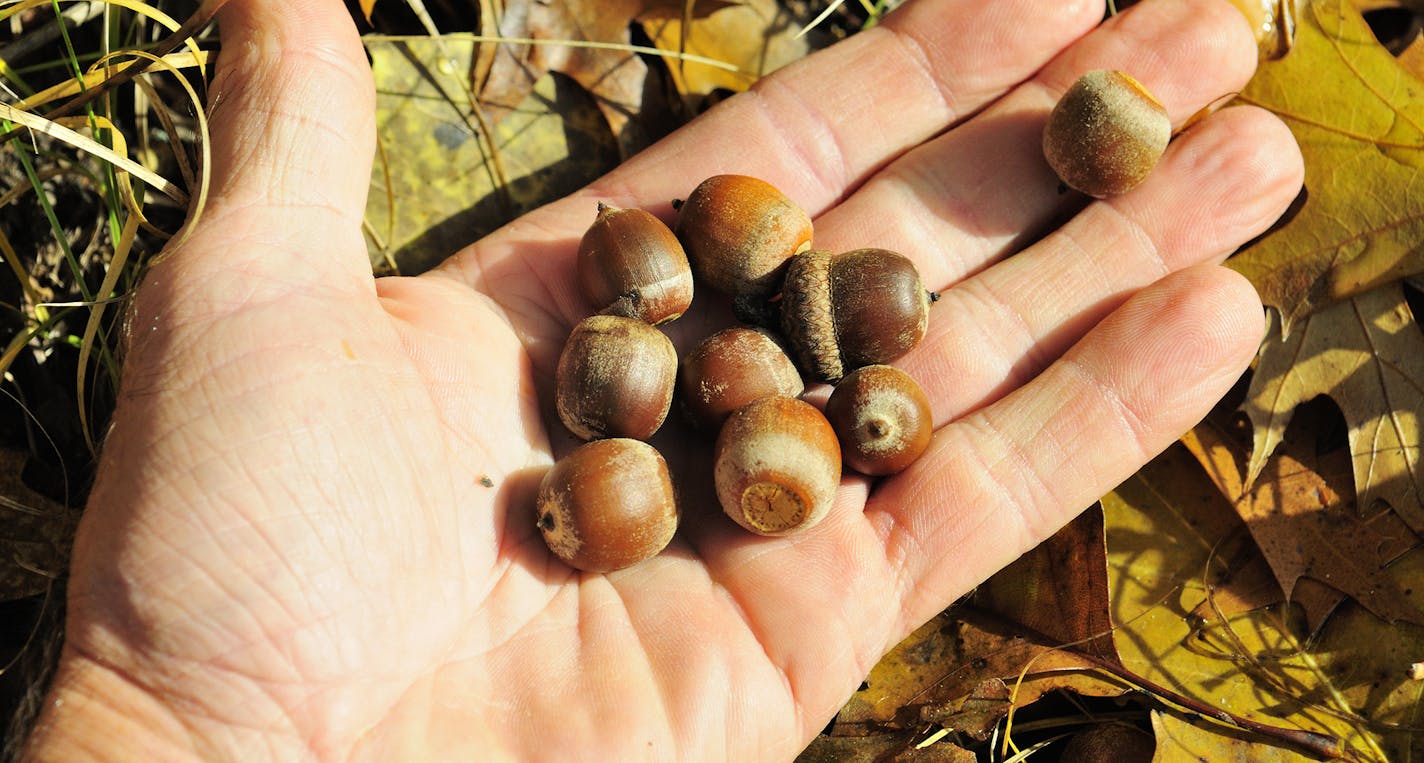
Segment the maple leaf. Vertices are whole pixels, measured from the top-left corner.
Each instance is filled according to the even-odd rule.
[[[1306,165],[1305,197],[1286,221],[1227,264],[1253,281],[1266,303],[1280,310],[1285,333],[1292,331],[1295,321],[1316,309],[1424,269],[1424,124],[1424,83],[1412,76],[1374,37],[1356,8],[1338,0],[1317,0],[1302,4],[1294,48],[1279,60],[1264,62],[1239,99],[1271,110],[1286,120],[1300,144]]]
[[[1182,439],[1241,517],[1289,601],[1298,580],[1306,576],[1348,595],[1381,618],[1424,623],[1424,613],[1410,604],[1401,587],[1385,568],[1388,563],[1418,544],[1416,538],[1394,513],[1383,513],[1367,521],[1359,517],[1350,500],[1348,464],[1340,449],[1318,456],[1304,443],[1290,443],[1271,459],[1264,479],[1249,489],[1243,481],[1237,452],[1227,438],[1209,419]],[[1329,612],[1308,612],[1315,630]]]
[[[1288,337],[1280,337],[1278,324],[1261,348],[1244,408],[1253,425],[1253,445],[1245,482],[1249,487],[1260,476],[1298,406],[1319,395],[1328,395],[1341,410],[1347,425],[1360,511],[1370,513],[1376,500],[1386,501],[1415,532],[1424,532],[1424,468],[1420,461],[1420,414],[1424,409],[1424,338],[1403,295],[1402,286],[1397,282],[1357,296],[1306,317]]]

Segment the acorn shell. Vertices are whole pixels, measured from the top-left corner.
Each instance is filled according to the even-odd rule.
[[[798,205],[771,184],[753,177],[738,175],[716,175],[702,182],[680,205],[676,229],[698,281],[734,298],[734,306],[744,320],[777,292],[786,263],[795,254],[810,248],[813,233],[811,219]]]
[[[725,513],[748,531],[765,536],[782,536],[810,528],[823,519],[832,505],[841,474],[841,453],[834,431],[819,410],[798,398],[763,397],[733,412],[723,426],[715,446],[714,477],[717,495]]]
[[[825,413],[837,435],[846,465],[863,474],[874,476],[894,474],[904,470],[922,455],[930,443],[933,432],[933,420],[927,397],[918,383],[904,371],[888,365],[869,365],[851,372],[839,382],[827,402]]]
[[[796,397],[804,392],[804,384],[796,367],[779,343],[768,333],[752,328],[732,327],[711,335],[683,357],[679,370],[679,398],[685,414],[698,428],[708,432],[716,432],[728,415],[736,409],[759,398],[770,395]]]
[[[637,440],[617,438],[586,443],[556,463],[543,477],[536,496],[537,525],[549,549],[569,566],[591,572],[608,572],[628,567],[654,556],[667,546],[674,534],[680,517],[674,490],[665,460],[652,446]]]
[[[682,315],[689,307],[693,297],[693,278],[687,256],[672,230],[652,214],[640,209],[621,209],[600,203],[598,216],[580,241],[577,260],[577,279],[580,292],[601,313],[637,319],[654,324],[670,321]]]
[[[559,358],[555,380],[555,400],[557,413],[567,428],[579,438],[627,437],[642,440],[651,436],[662,424],[671,406],[677,372],[677,356],[671,341],[658,329],[636,319],[603,315],[587,318],[574,327]]]
[[[1157,164],[1171,138],[1171,123],[1165,107],[1134,78],[1117,70],[1096,70],[1085,73],[1065,92],[1051,112],[1043,133],[1043,152],[1050,166],[1066,185],[1094,197],[1103,198],[1123,193],[1139,184]]]
[[[890,250],[867,248],[836,255],[814,250],[794,257],[788,268],[781,301],[781,325],[799,363],[807,373],[823,381],[836,382],[848,371],[866,365],[888,363],[902,356],[919,343],[927,331],[930,297],[912,261]]]

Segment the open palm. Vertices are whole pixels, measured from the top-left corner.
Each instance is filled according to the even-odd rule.
[[[375,133],[369,72],[344,6],[334,0],[231,0],[223,11],[213,201],[189,238],[152,269],[137,298],[121,399],[74,557],[62,671],[31,753],[44,757],[411,759],[789,759],[822,727],[887,648],[978,582],[1047,536],[1195,423],[1245,368],[1262,330],[1260,304],[1248,284],[1215,264],[1277,217],[1300,186],[1300,159],[1284,127],[1259,110],[1228,108],[1181,135],[1147,183],[1119,199],[1089,204],[1061,191],[1037,151],[1039,130],[1056,94],[1088,68],[1127,68],[1159,95],[1177,122],[1241,86],[1253,71],[1254,43],[1236,11],[1221,0],[1151,0],[1095,30],[1102,3],[1055,0],[915,0],[872,29],[763,81],[579,193],[524,217],[418,278],[371,279],[360,229]],[[684,522],[668,551],[641,566],[609,575],[577,574],[548,555],[533,524],[532,492],[544,468],[573,442],[550,414],[552,368],[567,330],[589,311],[573,288],[573,253],[600,200],[662,212],[705,177],[726,171],[767,178],[814,214],[819,248],[888,247],[913,257],[930,287],[943,291],[924,344],[899,363],[925,384],[939,428],[928,454],[905,474],[874,483],[848,475],[825,522],[784,540],[749,536],[720,514],[710,491],[710,445],[673,422],[655,438],[680,483]],[[707,294],[670,331],[681,350],[727,321],[725,306]]]

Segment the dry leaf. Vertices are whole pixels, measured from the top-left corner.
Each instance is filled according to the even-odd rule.
[[[1424,613],[1412,606],[1385,566],[1419,542],[1393,512],[1382,513],[1368,522],[1360,518],[1354,505],[1348,454],[1340,448],[1319,456],[1299,437],[1288,439],[1250,490],[1245,489],[1240,465],[1245,459],[1218,428],[1207,422],[1183,438],[1184,444],[1207,470],[1222,493],[1230,499],[1252,535],[1288,599],[1292,599],[1297,580],[1307,576],[1349,595],[1380,617],[1390,621],[1405,620],[1424,624]],[[1317,629],[1325,613],[1312,613],[1311,631]]]
[[[945,742],[939,742],[920,749],[916,747],[916,733],[899,732],[899,733],[860,737],[819,736],[796,758],[796,763],[976,763],[975,753]]]
[[[1152,763],[1200,763],[1207,761],[1214,763],[1312,763],[1318,759],[1284,747],[1276,746],[1227,726],[1199,719],[1190,720],[1177,714],[1152,711],[1152,727],[1157,740],[1157,751]]]
[[[1294,49],[1280,60],[1263,62],[1240,99],[1263,106],[1284,117],[1297,138],[1306,162],[1305,197],[1286,221],[1228,263],[1252,280],[1268,305],[1279,308],[1288,334],[1298,319],[1321,307],[1424,269],[1424,196],[1418,185],[1424,162],[1424,84],[1409,74],[1374,37],[1354,6],[1335,0],[1315,0],[1302,4]]]
[[[473,67],[481,101],[495,124],[507,119],[531,93],[536,83],[553,71],[569,77],[593,96],[626,158],[673,128],[670,113],[658,98],[645,99],[645,94],[660,89],[649,81],[650,71],[646,63],[633,51],[581,46],[577,43],[631,45],[630,25],[637,15],[663,6],[680,15],[685,5],[685,0],[551,0],[503,4],[497,14],[488,0],[481,0],[482,30],[507,39],[574,42],[570,45],[505,43],[496,46],[487,68]],[[692,0],[691,13],[696,19],[729,5],[725,0]],[[482,21],[487,19],[495,20],[492,31]]]
[[[1263,344],[1244,408],[1254,428],[1252,453],[1246,483],[1253,485],[1278,445],[1297,406],[1319,395],[1328,395],[1340,409],[1347,423],[1359,509],[1368,516],[1376,500],[1386,501],[1415,532],[1424,532],[1424,469],[1420,462],[1420,412],[1424,410],[1424,338],[1403,296],[1402,287],[1396,283],[1360,295],[1305,318],[1287,338],[1280,339],[1278,326]]]
[[[1408,672],[1411,663],[1424,658],[1424,627],[1403,623],[1387,624],[1357,605],[1347,604],[1331,618],[1315,641],[1313,650],[1334,687],[1353,707],[1362,708],[1383,737],[1384,758],[1393,761],[1424,760],[1424,729],[1420,722],[1424,704],[1424,681],[1413,680]],[[1415,607],[1424,606],[1424,548],[1410,552],[1391,567],[1399,580],[1413,581],[1407,595]]]
[[[974,604],[1074,649],[1116,663],[1117,655],[1112,643],[1102,512],[1096,505],[1085,511],[1057,533],[982,584],[973,595]]]
[[[645,29],[655,46],[671,53],[688,53],[734,65],[737,70],[732,71],[692,61],[668,60],[675,85],[684,95],[705,95],[719,88],[740,92],[757,79],[829,43],[823,34],[815,31],[798,39],[797,34],[809,21],[809,17],[795,13],[791,4],[774,0],[744,0],[732,7],[694,19],[684,27],[681,9],[675,4],[658,5],[639,15]],[[800,5],[805,10],[820,10],[812,6]]]
[[[494,129],[492,148],[471,105],[464,80],[475,44],[469,40],[448,36],[439,41],[368,42],[377,88],[377,122],[383,149],[373,170],[372,189],[367,206],[367,223],[381,243],[372,245],[373,264],[388,256],[405,273],[420,272],[525,211],[574,191],[616,166],[618,147],[596,107],[582,89],[566,79],[546,75],[512,114]]]
[[[371,22],[371,16],[376,0],[359,0],[358,5],[363,16],[368,24]]]
[[[1269,608],[1206,622],[1189,614],[1210,597],[1221,562],[1214,550],[1240,536],[1241,521],[1185,448],[1175,445],[1103,499],[1110,584],[1113,596],[1114,641],[1123,666],[1146,679],[1172,689],[1207,706],[1273,726],[1340,736],[1347,751],[1369,751],[1373,744],[1362,721],[1349,708],[1336,705],[1314,659],[1282,617],[1282,608]]]
[[[1001,680],[1010,688],[1014,705],[1028,705],[1045,693],[1062,687],[1089,696],[1118,696],[1126,690],[1120,683],[1090,671],[1091,665],[1071,652],[1020,635],[1014,624],[968,606],[946,611],[917,630],[884,656],[836,718],[836,734],[868,734],[884,728],[919,729],[929,717],[948,717],[963,709],[966,700],[993,678]],[[1020,683],[1017,676],[1030,665],[1026,679]]]

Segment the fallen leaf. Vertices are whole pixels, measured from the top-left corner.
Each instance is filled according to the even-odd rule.
[[[917,749],[914,733],[898,733],[861,737],[842,737],[823,735],[815,739],[796,759],[796,763],[975,763],[976,757],[974,753],[949,743],[939,742]]]
[[[1246,482],[1253,485],[1265,469],[1297,407],[1318,395],[1328,395],[1338,406],[1346,421],[1359,509],[1368,517],[1376,500],[1387,502],[1416,533],[1424,532],[1424,469],[1420,462],[1420,416],[1424,409],[1424,338],[1397,282],[1359,295],[1307,317],[1284,339],[1277,324],[1262,346],[1244,409],[1253,424],[1253,444]]]
[[[576,190],[616,166],[619,151],[607,124],[587,94],[569,79],[546,74],[513,112],[487,135],[468,98],[464,77],[476,44],[467,38],[448,36],[438,40],[368,41],[377,88],[377,120],[382,149],[374,170],[365,219],[371,232],[373,265],[389,259],[400,272],[415,273],[428,269],[459,249],[524,212]]]
[[[1053,536],[1022,556],[977,588],[973,596],[974,604],[1074,649],[1116,663],[1117,657],[1113,644],[1102,515],[1100,507],[1095,506],[1085,511]]]
[[[1424,269],[1424,194],[1419,191],[1420,170],[1424,168],[1424,87],[1375,38],[1355,7],[1338,0],[1312,0],[1301,5],[1294,49],[1280,60],[1263,62],[1239,99],[1270,109],[1285,119],[1299,142],[1306,162],[1305,196],[1283,223],[1227,263],[1253,281],[1267,304],[1280,310],[1285,333],[1292,333],[1295,322],[1312,311]]]
[[[1152,711],[1152,724],[1158,747],[1152,763],[1300,763],[1312,763],[1318,759],[1286,747],[1273,745],[1228,726],[1214,723],[1198,718],[1191,719],[1177,714]]]
[[[743,0],[732,7],[695,18],[685,25],[679,4],[661,4],[644,11],[639,17],[655,46],[670,53],[687,53],[734,65],[734,71],[694,61],[669,60],[669,68],[678,90],[686,95],[706,95],[720,88],[738,92],[744,90],[757,79],[829,43],[829,39],[817,30],[799,38],[797,34],[811,18],[795,12],[795,8],[814,11],[820,9],[804,4],[797,5],[775,0]]]
[[[1244,459],[1219,428],[1209,422],[1199,426],[1182,439],[1185,445],[1206,468],[1224,495],[1232,501],[1289,600],[1298,580],[1308,576],[1348,595],[1379,616],[1393,622],[1401,619],[1424,624],[1424,614],[1407,602],[1400,587],[1385,566],[1418,543],[1417,539],[1393,512],[1385,512],[1365,521],[1354,506],[1348,453],[1342,448],[1317,455],[1303,437],[1288,438],[1267,466],[1260,479],[1247,491],[1240,466]],[[1324,618],[1311,622],[1312,632]]]
[[[1030,704],[1049,691],[1068,689],[1086,696],[1118,696],[1127,689],[1118,681],[1095,673],[1092,664],[1071,651],[1020,635],[1022,628],[973,607],[960,607],[948,610],[922,626],[884,656],[838,714],[835,725],[836,734],[869,734],[881,729],[921,729],[928,718],[949,718],[964,708],[965,701],[988,682],[997,679],[1009,687],[1015,707]],[[1018,678],[1028,668],[1024,681]]]
[[[1360,606],[1347,603],[1327,623],[1314,643],[1312,650],[1334,687],[1347,702],[1371,719],[1382,738],[1383,758],[1394,761],[1422,760],[1424,756],[1424,681],[1412,679],[1409,673],[1410,664],[1424,658],[1424,627],[1406,623],[1386,624]],[[1424,606],[1424,548],[1409,553],[1392,566],[1399,580],[1412,582],[1406,593],[1415,606]]]
[[[691,16],[698,19],[730,5],[726,0],[551,0],[502,4],[497,13],[489,0],[481,0],[481,19],[493,20],[493,35],[510,40],[538,40],[541,44],[501,43],[495,46],[486,66],[472,67],[480,98],[492,122],[498,124],[518,110],[540,80],[553,71],[569,77],[591,95],[606,120],[626,158],[675,127],[669,112],[657,98],[645,99],[646,92],[658,92],[647,64],[626,46],[632,45],[630,26],[638,15],[663,7],[680,15],[689,2]]]
[[[1186,449],[1177,444],[1102,499],[1113,607],[1114,641],[1123,666],[1145,680],[1199,702],[1198,710],[1223,711],[1270,726],[1332,735],[1343,740],[1345,751],[1369,751],[1375,742],[1368,736],[1367,722],[1332,698],[1329,686],[1288,620],[1291,611],[1283,605],[1205,621],[1189,615],[1210,597],[1222,563],[1214,550],[1241,537],[1241,520]]]

